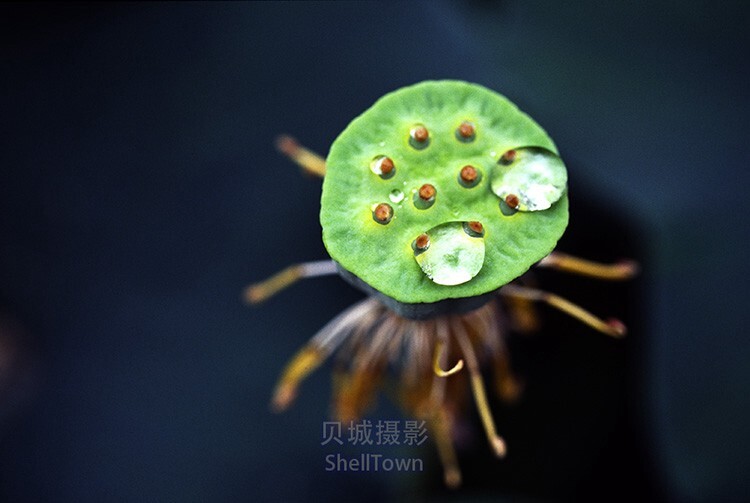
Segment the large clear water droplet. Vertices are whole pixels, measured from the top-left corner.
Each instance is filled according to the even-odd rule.
[[[429,238],[429,248],[423,251],[415,250],[415,259],[422,270],[435,284],[450,286],[466,283],[477,275],[483,266],[485,251],[485,245],[483,236],[475,234],[471,235],[465,230],[465,222],[447,222],[432,228],[425,232]]]
[[[567,172],[565,166],[560,157],[545,149],[536,147],[514,149],[513,155],[504,154],[497,166],[495,166],[491,181],[492,191],[504,201],[511,193],[519,198],[518,211],[539,211],[548,209],[561,197],[567,187]]]

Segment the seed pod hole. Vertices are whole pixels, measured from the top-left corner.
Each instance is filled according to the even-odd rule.
[[[424,125],[418,124],[413,127],[410,132],[409,144],[414,148],[418,150],[422,150],[428,146],[430,141],[429,132]]]
[[[470,165],[466,165],[459,171],[458,180],[459,184],[466,188],[472,188],[478,185],[482,178],[482,173],[475,167]]]
[[[370,166],[371,171],[379,176],[384,179],[388,179],[394,176],[396,171],[395,166],[393,160],[389,157],[381,155],[376,157],[371,161]]]
[[[500,161],[499,159],[500,164],[506,165],[510,165],[516,158],[517,153],[516,150],[512,149],[507,151],[501,156]]]
[[[518,211],[518,210],[509,206],[508,205],[505,201],[506,200],[500,200],[499,205],[500,210],[503,215],[506,216],[510,216],[515,215]]]
[[[430,207],[434,204],[436,197],[436,188],[432,184],[426,183],[421,186],[413,195],[413,202],[416,208],[421,209],[426,209]]]
[[[472,142],[475,138],[476,134],[476,130],[474,124],[468,121],[465,121],[460,124],[455,133],[456,137],[459,141],[466,142]]]
[[[372,210],[373,221],[374,220],[378,223],[383,225],[388,224],[391,220],[393,216],[393,209],[389,204],[385,203],[380,203],[375,206]]]
[[[426,233],[422,233],[414,240],[413,244],[413,248],[416,254],[421,253],[427,250],[430,245],[430,241],[429,237]]]
[[[465,222],[463,226],[464,230],[469,236],[474,237],[484,237],[484,228],[480,221],[469,221],[469,222]]]
[[[505,198],[505,203],[511,208],[515,210],[517,210],[520,202],[518,196],[514,194],[508,194]]]

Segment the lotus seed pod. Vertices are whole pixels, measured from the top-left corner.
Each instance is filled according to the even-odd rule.
[[[459,81],[427,81],[385,95],[351,123],[334,142],[327,157],[320,216],[324,243],[332,259],[345,271],[387,297],[404,304],[420,304],[475,297],[491,292],[515,279],[552,251],[568,223],[567,174],[554,144],[544,130],[506,98],[482,86]],[[422,250],[414,247],[417,239],[429,245]],[[507,201],[518,201],[516,208],[509,208]],[[468,223],[483,232],[474,232]]]
[[[338,273],[370,295],[329,322],[294,356],[279,380],[272,401],[274,410],[285,410],[295,398],[301,380],[337,350],[338,379],[334,399],[334,416],[343,422],[362,416],[387,368],[400,364],[404,383],[398,391],[405,407],[414,417],[430,417],[448,487],[460,486],[461,476],[451,439],[464,400],[459,381],[449,386],[443,382],[466,367],[471,390],[489,444],[498,458],[506,455],[506,443],[498,433],[487,399],[480,362],[493,361],[500,395],[512,400],[520,391],[508,361],[503,329],[506,309],[511,321],[535,320],[530,302],[541,301],[612,337],[623,337],[626,327],[617,320],[603,320],[558,295],[512,282],[534,264],[602,279],[630,279],[637,269],[633,263],[602,264],[552,251],[568,224],[567,171],[554,145],[543,129],[504,97],[481,86],[459,81],[423,82],[386,95],[356,119],[335,139],[326,161],[287,138],[279,148],[307,172],[324,177],[320,215],[324,244],[333,260],[292,265],[263,282],[248,287],[245,298],[256,304],[302,278]]]

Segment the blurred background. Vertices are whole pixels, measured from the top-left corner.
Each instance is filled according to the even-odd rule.
[[[0,501],[163,501],[484,500],[648,499],[664,501],[741,501],[750,493],[750,338],[746,328],[748,259],[749,10],[743,2],[476,2],[141,4],[1,4],[0,9],[0,438]],[[308,379],[294,408],[280,416],[268,412],[269,394],[285,362],[320,326],[363,296],[335,276],[306,282],[255,308],[242,305],[242,288],[292,263],[326,258],[318,221],[320,181],[305,176],[273,150],[274,136],[285,131],[322,155],[348,122],[388,91],[423,80],[443,77],[477,82],[504,94],[540,123],[557,143],[570,171],[571,225],[559,248],[603,261],[632,255],[644,264],[640,279],[624,286],[539,273],[539,282],[604,316],[621,316],[632,328],[627,341],[610,340],[542,308],[542,332],[510,340],[514,366],[526,383],[526,394],[516,406],[492,405],[511,452],[505,461],[492,460],[473,411],[466,418],[476,426],[460,455],[466,484],[458,493],[442,489],[440,467],[431,441],[406,454],[424,459],[425,473],[326,473],[320,428],[329,411],[329,365]],[[399,410],[383,398],[371,419],[402,419]]]

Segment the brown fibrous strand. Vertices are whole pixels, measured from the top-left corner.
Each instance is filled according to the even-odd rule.
[[[479,361],[496,361],[506,353],[499,303],[494,299],[471,313],[445,315],[429,320],[412,320],[403,318],[390,311],[373,299],[367,299],[348,309],[327,325],[304,347],[287,367],[280,380],[273,399],[274,410],[282,410],[290,405],[296,394],[302,379],[321,364],[326,357],[336,352],[333,406],[334,419],[347,422],[361,418],[375,398],[376,390],[382,385],[390,366],[400,368],[401,377],[396,395],[403,406],[413,417],[427,421],[431,428],[430,437],[436,441],[440,458],[443,463],[445,481],[451,488],[460,484],[461,476],[453,445],[453,435],[467,392],[471,390],[493,450],[499,457],[505,453],[505,444],[497,434],[485,391],[484,379],[479,369]],[[511,371],[494,375],[494,382],[516,380]],[[455,363],[449,370],[442,370]],[[506,387],[515,385],[505,382]]]

